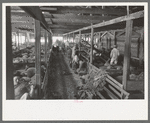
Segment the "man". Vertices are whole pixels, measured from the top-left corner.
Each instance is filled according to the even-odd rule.
[[[110,65],[116,65],[118,61],[119,51],[120,50],[118,50],[116,45],[114,45],[112,51],[111,49],[110,58],[111,58]]]
[[[75,54],[72,60],[72,69],[73,69],[76,74],[77,72],[76,71],[78,67],[79,63],[79,56],[78,51],[75,51]]]
[[[75,55],[75,51],[76,52],[78,48],[77,43],[72,49],[72,60]]]

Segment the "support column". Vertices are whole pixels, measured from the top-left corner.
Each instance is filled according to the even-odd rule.
[[[116,35],[116,31],[114,31],[114,45],[117,45]]]
[[[80,40],[81,42],[81,31],[79,31],[79,51],[81,51]]]
[[[18,50],[20,50],[19,39],[19,32],[17,32],[18,40]]]
[[[98,49],[101,49],[101,33],[99,33],[99,38],[98,42],[99,40],[98,45]]]
[[[129,76],[130,68],[130,64],[131,50],[131,46],[132,32],[133,20],[127,20],[126,23],[126,32],[125,43],[124,54],[124,58],[123,73],[123,87],[126,91],[127,89],[127,83]]]
[[[108,37],[106,37],[106,50],[108,50]]]
[[[47,31],[45,29],[45,63],[47,66]]]
[[[15,45],[17,48],[17,40],[16,33],[14,33],[15,39]]]
[[[26,33],[27,37],[27,46],[29,46],[30,38],[30,33]]]
[[[40,23],[41,22],[35,19],[35,65],[36,71],[35,76],[36,74],[36,83],[40,88],[41,84],[41,54],[40,56],[41,52],[41,40],[40,42],[41,36]],[[39,88],[39,94],[36,96],[40,97],[41,93],[41,91]]]
[[[74,40],[75,36],[73,32],[73,34],[73,42],[74,44]]]
[[[139,52],[140,50],[139,55],[139,57],[138,55],[139,59],[139,65],[142,65],[142,63],[144,59],[144,32],[141,33],[140,42]],[[143,29],[143,31],[144,31],[144,30]]]
[[[26,38],[27,40],[26,35],[26,33],[24,33],[25,37],[25,45],[27,48],[27,43]]]
[[[7,6],[6,9],[6,99],[14,99],[14,90],[13,75],[13,64],[12,49],[12,41],[11,26],[11,15],[10,6]]]
[[[111,38],[109,36],[108,41],[108,50],[112,49],[111,48]]]
[[[93,25],[91,28],[91,50],[90,59],[90,63],[93,64],[93,42],[94,32]]]
[[[52,47],[52,35],[53,34],[49,33],[50,43],[50,50]]]

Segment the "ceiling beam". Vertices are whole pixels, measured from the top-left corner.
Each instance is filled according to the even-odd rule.
[[[67,23],[65,22],[70,23],[88,23],[89,24],[94,23],[98,23],[109,20],[114,19],[114,17],[99,17],[99,19],[95,19],[81,18],[72,18],[68,19],[64,18],[58,19],[52,18],[53,23],[60,23],[58,22],[63,23]]]
[[[55,7],[40,7],[41,10],[48,10],[53,11],[57,11],[57,8]]]
[[[56,25],[58,24],[52,24],[54,25],[49,25],[49,28],[82,28],[84,26],[82,25],[74,25],[76,26],[72,25],[58,25],[60,24]]]
[[[67,13],[72,13],[79,14],[77,13],[92,14],[104,14],[115,15],[119,15],[119,16],[127,14],[126,13],[126,11],[119,11],[118,13],[118,10],[108,8],[104,9],[96,8],[77,8],[73,7],[75,8],[71,8],[64,6],[66,7],[61,7],[56,10],[58,11],[52,11],[47,9],[47,10],[44,9],[44,7],[40,8],[42,11],[46,11],[51,13],[53,13],[57,14],[55,13],[59,14],[64,13],[62,14]]]
[[[45,20],[44,16],[43,16],[42,12],[38,6],[20,6],[21,10],[22,9],[35,19],[39,20],[41,24],[43,27],[44,28],[49,32],[49,29],[47,29],[48,26],[46,21]]]
[[[93,25],[93,28],[95,28],[107,26],[118,23],[125,21],[130,20],[136,19],[144,17],[144,11],[140,11],[138,12],[124,16],[113,19],[105,22],[100,23]],[[79,32],[81,29],[82,31],[85,30],[91,29],[91,26],[87,26],[89,27],[84,27],[84,28],[73,31],[65,34],[64,35],[72,33]]]
[[[109,19],[113,18],[117,18],[119,16],[107,16],[93,15],[94,16],[87,15],[83,15],[69,14],[53,14],[51,15],[52,14],[48,15],[52,17],[50,18],[61,19],[59,18],[67,19],[71,19],[69,18],[74,19],[84,19],[97,20],[105,18],[103,19],[107,18],[105,19],[109,18],[107,19],[111,18]],[[46,17],[44,13],[44,17],[47,18],[47,15]]]

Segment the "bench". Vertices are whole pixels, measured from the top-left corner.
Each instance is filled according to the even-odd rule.
[[[123,89],[123,85],[121,84],[109,75],[107,74],[106,78],[105,82],[106,80],[106,85],[104,87],[103,92],[101,91],[96,91],[97,95],[102,99],[128,99],[129,95],[130,94]],[[101,69],[99,69],[93,65],[89,63],[89,74],[92,74],[93,75],[100,70]]]

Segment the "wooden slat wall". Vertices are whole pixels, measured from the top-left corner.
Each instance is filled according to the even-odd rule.
[[[139,52],[140,45],[138,43],[138,38],[141,36],[139,35],[134,35],[132,36],[131,45],[131,57],[134,57],[139,58],[140,50]],[[124,50],[125,40],[125,36],[124,35],[116,37],[116,43],[121,54],[124,54]],[[101,38],[102,44],[103,47],[107,49],[107,38],[108,36],[111,37],[111,49],[114,44],[114,38],[106,34],[106,35]],[[144,56],[144,51],[143,54]]]

